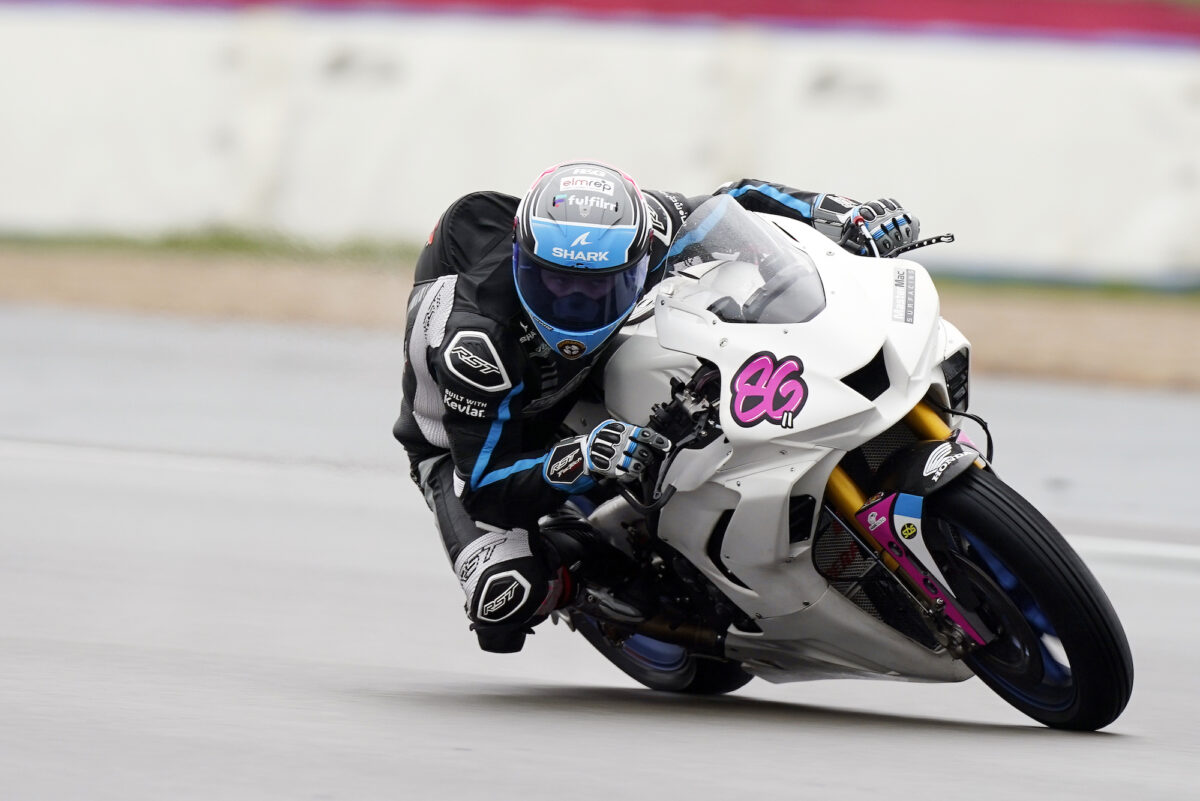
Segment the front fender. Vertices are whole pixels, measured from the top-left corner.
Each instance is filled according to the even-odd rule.
[[[897,492],[924,497],[930,495],[969,469],[978,456],[978,452],[954,440],[918,442],[891,455],[880,467],[877,473],[879,490],[885,492]]]

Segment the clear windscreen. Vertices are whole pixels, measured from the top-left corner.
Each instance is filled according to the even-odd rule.
[[[813,261],[783,229],[765,219],[747,211],[728,195],[718,195],[707,201],[690,216],[675,238],[668,253],[668,271],[691,279],[676,288],[676,299],[704,308],[728,323],[797,323],[810,320],[825,307],[826,300],[822,282]]]

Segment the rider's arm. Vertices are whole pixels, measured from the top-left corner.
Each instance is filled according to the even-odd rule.
[[[725,184],[718,188],[712,195],[728,194],[747,210],[785,216],[805,222],[837,242],[842,237],[847,211],[857,203],[835,195],[800,190],[781,184],[748,178]],[[671,239],[692,212],[711,196],[686,197],[677,193],[650,190],[646,192],[656,239],[652,244],[649,287],[662,277],[659,268],[664,263]]]
[[[445,408],[442,419],[455,469],[455,489],[472,519],[500,527],[532,527],[538,518],[560,506],[567,494],[560,488],[555,488],[544,478],[550,443],[528,442],[529,433],[520,413],[526,401],[525,388],[521,381],[523,361],[515,343],[487,318],[465,319],[455,314],[442,346],[431,360],[439,392]],[[571,487],[578,492],[586,487]]]
[[[861,255],[887,255],[896,248],[914,242],[920,233],[919,221],[893,199],[882,199],[863,204],[842,196],[826,193],[815,193],[755,179],[744,179],[721,186],[714,194],[728,194],[750,211],[769,213],[801,220],[851,252]]]
[[[815,213],[825,195],[818,193],[796,189],[785,185],[747,178],[734,182],[726,183],[717,189],[714,195],[727,194],[737,200],[740,205],[751,211],[769,213],[801,220],[811,225],[816,218]]]

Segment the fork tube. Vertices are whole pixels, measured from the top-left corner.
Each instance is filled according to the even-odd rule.
[[[866,503],[866,499],[862,492],[841,466],[834,466],[826,487],[826,498],[845,525],[850,526],[861,536],[889,570],[895,573],[899,568],[899,564],[865,528],[859,524],[856,514]]]
[[[917,434],[918,438],[930,440],[946,440],[951,436],[952,432],[938,413],[922,400],[904,417],[904,422]]]
[[[922,400],[904,417],[904,421],[913,431],[919,439],[934,440],[948,440],[953,432],[945,423],[938,412]],[[974,464],[981,469],[986,469],[986,464],[981,457],[974,460]]]

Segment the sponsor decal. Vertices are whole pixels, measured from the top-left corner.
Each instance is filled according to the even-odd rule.
[[[910,323],[914,323],[915,295],[916,282],[915,277],[915,270],[911,268],[896,268],[894,276],[892,313],[893,321]]]
[[[472,418],[485,418],[489,407],[487,403],[463,396],[449,389],[444,389],[443,402],[446,408]]]
[[[576,195],[571,195],[568,199],[568,205],[572,205],[581,207],[581,215],[586,216],[590,209],[597,208],[615,213],[618,210],[619,204],[613,201],[609,201],[597,196],[588,196],[584,197]]]
[[[960,459],[973,457],[971,452],[960,452],[954,453],[952,444],[947,442],[938,446],[929,456],[922,472],[923,476],[931,478],[932,482],[937,482],[945,471],[949,467]]]
[[[582,355],[586,350],[586,346],[581,342],[574,340],[563,340],[557,344],[558,351],[564,356],[569,359],[575,359]]]
[[[686,222],[689,216],[689,212],[682,196],[671,192],[665,192],[663,193],[672,204],[676,211],[680,216],[682,222]]]
[[[615,185],[612,181],[602,177],[578,176],[567,176],[560,179],[560,191],[564,192],[571,191],[584,191],[600,193],[610,196],[614,196]]]
[[[780,359],[770,352],[765,351],[752,356],[735,374],[731,383],[732,398],[731,413],[736,423],[743,427],[751,427],[763,421],[785,428],[792,428],[795,416],[805,404],[808,396],[807,385],[801,377],[803,365],[799,357],[791,356]]]
[[[884,515],[880,515],[876,512],[872,511],[867,516],[868,529],[873,532],[887,522],[888,518]]]
[[[842,196],[833,194],[826,194],[822,199],[820,207],[836,214],[843,214],[848,212],[858,204]]]
[[[508,537],[503,537],[488,541],[466,559],[459,571],[459,576],[460,583],[465,583],[480,565],[486,563],[498,547],[508,541]]]
[[[518,320],[522,332],[518,340],[519,343],[523,345],[532,341],[536,338],[537,334],[536,330],[530,326],[523,320]]]
[[[584,232],[572,242],[571,247],[573,248],[585,245],[589,245],[594,244],[589,240],[590,232]]]
[[[909,540],[916,536],[918,530],[916,525],[910,522],[903,525],[900,530],[900,534],[905,540]]]
[[[480,594],[477,615],[478,620],[488,622],[498,622],[514,614],[526,601],[531,585],[518,571],[507,571],[489,578]]]
[[[670,245],[670,234],[666,209],[657,198],[648,194],[645,198],[649,219],[654,236],[665,245]]]
[[[552,207],[557,207],[562,204],[567,202],[569,196],[561,194],[553,196],[552,203]]]
[[[476,331],[462,331],[457,333],[443,352],[443,359],[449,371],[467,384],[488,392],[496,392],[509,389],[512,385],[493,344],[484,332]]]
[[[608,176],[607,172],[601,169],[593,168],[580,167],[572,169],[572,175],[584,175],[604,178]]]
[[[576,441],[557,446],[552,450],[548,458],[545,476],[549,483],[567,485],[571,485],[585,474],[586,467],[582,445]]]
[[[579,262],[609,262],[609,251],[591,251],[575,250],[570,248],[552,247],[552,255],[556,258]]]
[[[426,313],[422,319],[422,325],[424,330],[428,332],[434,317],[442,305],[444,296],[442,292],[437,291],[431,300],[427,309]]]

